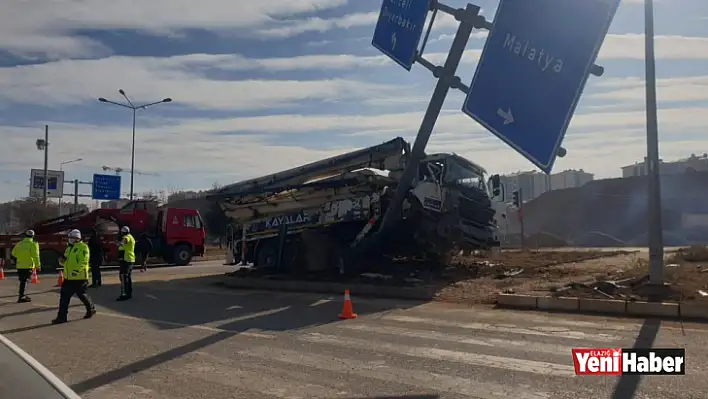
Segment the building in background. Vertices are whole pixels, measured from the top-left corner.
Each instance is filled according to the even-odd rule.
[[[659,174],[678,174],[693,171],[708,171],[708,153],[703,153],[700,157],[693,154],[690,157],[670,162],[665,162],[660,159]],[[646,158],[641,162],[636,162],[635,164],[622,167],[622,178],[638,176],[645,176],[647,172]]]
[[[533,199],[548,191],[560,189],[579,187],[593,180],[595,176],[582,170],[566,170],[555,174],[547,175],[543,173],[535,171],[519,172],[501,176],[501,181],[505,185],[507,197],[506,202],[510,200],[512,191],[521,189],[522,200],[528,201]]]
[[[119,209],[123,207],[128,203],[131,201],[127,199],[120,199],[122,200],[103,201],[101,204],[101,208],[104,209]]]

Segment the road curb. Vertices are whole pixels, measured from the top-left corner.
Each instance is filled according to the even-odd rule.
[[[648,317],[672,319],[680,318],[687,318],[699,321],[708,321],[708,305],[695,303],[680,303],[635,301],[592,299],[569,297],[557,297],[511,294],[499,294],[496,307],[516,309],[554,311],[574,313],[588,313],[618,316]]]
[[[367,297],[372,297],[396,299],[423,300],[430,300],[434,299],[437,288],[429,287],[406,287],[384,286],[368,284],[351,284],[331,282],[296,281],[278,280],[271,280],[228,276],[216,284],[230,288],[239,289],[252,289],[297,292],[343,294],[345,289],[349,289],[352,295]]]

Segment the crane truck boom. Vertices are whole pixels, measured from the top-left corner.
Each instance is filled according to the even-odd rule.
[[[226,186],[208,197],[217,201],[233,225],[226,237],[237,259],[253,262],[256,267],[320,270],[337,266],[343,271],[346,251],[357,246],[363,238],[376,231],[377,223],[383,215],[405,167],[410,145],[399,137],[385,143],[340,155],[284,171]],[[484,168],[456,154],[432,154],[425,156],[419,167],[415,181],[402,206],[393,240],[389,240],[388,252],[414,247],[429,253],[443,254],[455,249],[473,250],[488,249],[499,245],[495,235],[494,216]]]

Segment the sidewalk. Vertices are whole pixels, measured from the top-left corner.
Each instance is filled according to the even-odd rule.
[[[0,334],[0,381],[0,398],[47,399],[82,399],[69,388],[52,373],[33,358],[6,338]]]

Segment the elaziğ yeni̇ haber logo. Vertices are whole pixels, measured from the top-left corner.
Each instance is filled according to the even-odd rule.
[[[575,348],[571,350],[576,375],[620,375],[625,374],[648,375],[685,375],[685,349],[681,348],[669,349],[619,348]]]

